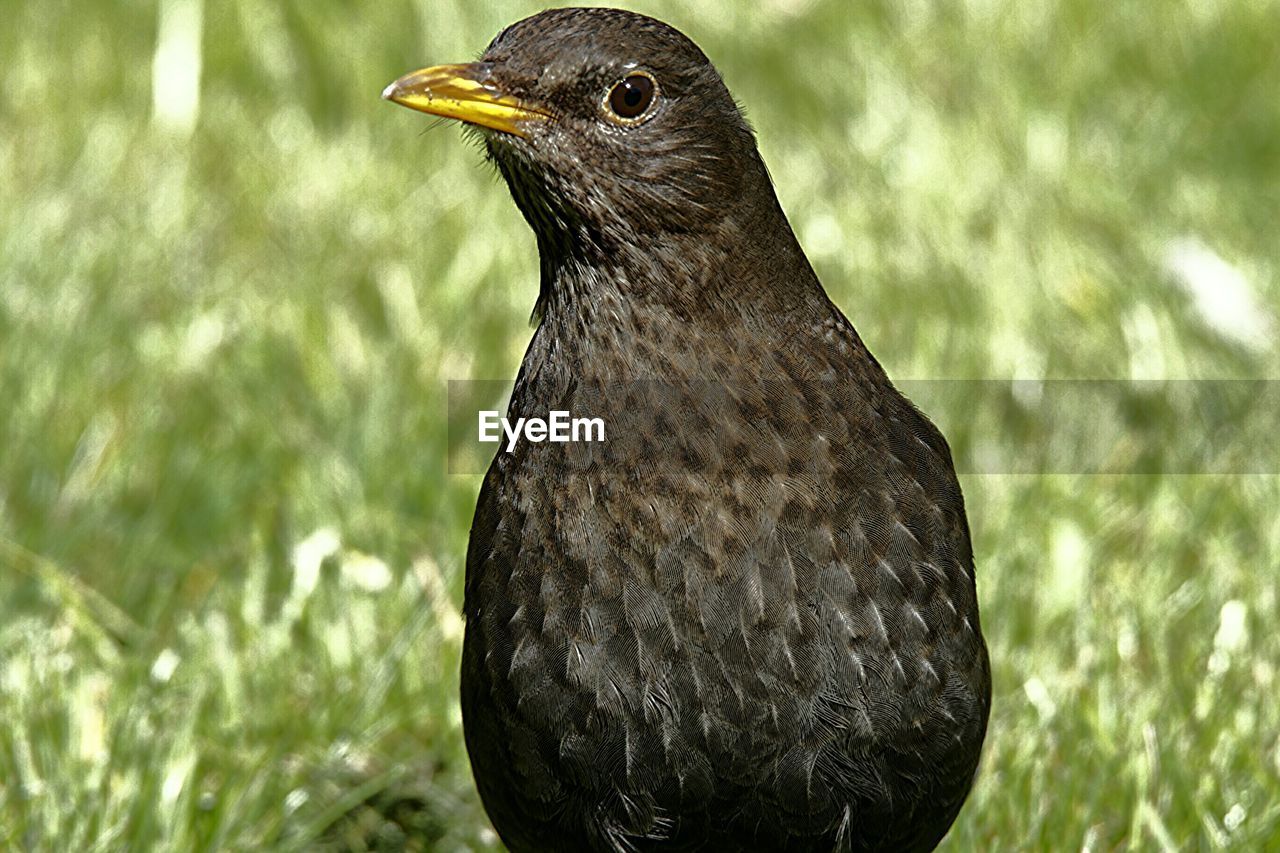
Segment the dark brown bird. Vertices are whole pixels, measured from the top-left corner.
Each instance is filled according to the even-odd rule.
[[[556,409],[605,421],[604,443],[524,442],[494,458],[480,493],[467,560],[461,699],[467,744],[481,798],[500,836],[512,850],[929,850],[946,834],[972,784],[988,718],[991,677],[979,623],[969,530],[948,447],[940,432],[897,391],[815,276],[781,209],[750,130],[717,72],[693,41],[657,20],[614,9],[561,9],[537,14],[502,31],[477,63],[430,68],[402,77],[383,94],[395,102],[474,125],[536,236],[542,265],[537,328],[519,372],[508,417],[544,417]]]

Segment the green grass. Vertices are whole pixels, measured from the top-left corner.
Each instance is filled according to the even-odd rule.
[[[513,376],[524,346],[537,279],[534,243],[504,190],[459,133],[377,99],[384,83],[419,64],[472,58],[501,26],[537,8],[534,4],[229,0],[205,3],[200,107],[191,131],[152,118],[152,70],[160,15],[154,3],[16,2],[0,36],[0,548],[0,849],[254,849],[365,842],[396,849],[404,823],[441,851],[495,846],[469,778],[456,702],[461,564],[478,478],[446,474],[446,380]],[[1241,343],[1210,324],[1166,270],[1170,241],[1191,237],[1242,272],[1272,330],[1280,297],[1280,110],[1274,0],[1178,4],[974,0],[965,4],[776,0],[730,13],[708,4],[638,4],[688,31],[716,61],[756,127],[782,201],[824,282],[895,378],[1280,378],[1280,351],[1269,335]],[[1280,479],[1273,475],[964,474],[997,688],[982,778],[951,836],[950,849],[1265,849],[1280,846],[1280,602]],[[974,420],[962,396],[928,411],[965,448],[1003,440],[1000,422]]]

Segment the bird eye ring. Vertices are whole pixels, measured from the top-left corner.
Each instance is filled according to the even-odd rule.
[[[656,80],[649,73],[636,71],[629,74],[622,80],[612,86],[605,96],[604,103],[604,112],[607,118],[617,124],[628,126],[638,125],[648,119],[652,113],[652,106],[657,101],[658,89]]]

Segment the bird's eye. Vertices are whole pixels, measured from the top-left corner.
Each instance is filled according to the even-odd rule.
[[[632,73],[612,87],[606,98],[606,113],[610,119],[618,123],[628,125],[638,124],[646,118],[657,94],[657,86],[655,80],[646,73]]]

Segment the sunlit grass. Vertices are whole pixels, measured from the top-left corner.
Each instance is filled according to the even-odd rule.
[[[249,849],[401,843],[406,830],[445,851],[494,845],[469,778],[455,701],[462,561],[477,478],[446,475],[446,381],[513,376],[538,282],[534,242],[492,171],[458,134],[377,99],[386,81],[426,62],[468,59],[532,4],[286,2],[49,4],[17,3],[0,38],[0,507],[0,849]],[[1275,1],[1162,5],[1128,2],[812,3],[776,0],[752,6],[641,4],[691,33],[715,60],[756,127],[782,201],[824,282],[895,378],[1280,378],[1276,341],[1280,144]],[[964,476],[997,691],[982,777],[952,836],[952,849],[1264,849],[1280,844],[1279,638],[1280,484],[1275,476],[1046,474]],[[199,104],[156,103],[192,90],[155,82],[156,46],[199,27]],[[928,413],[967,443],[970,411],[961,399]]]

